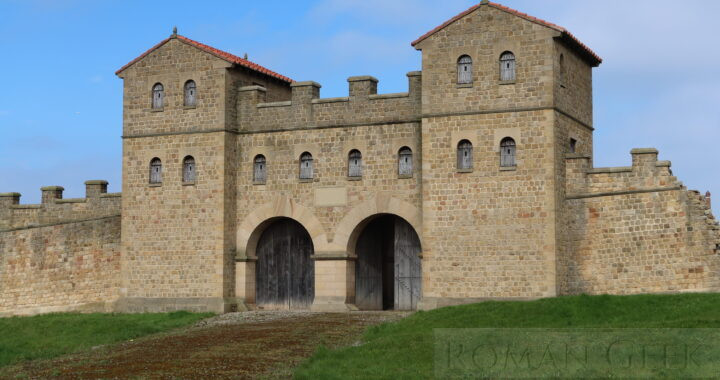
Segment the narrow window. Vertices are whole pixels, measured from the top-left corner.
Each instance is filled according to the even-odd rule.
[[[188,80],[184,86],[184,105],[190,107],[196,106],[196,83],[192,80]]]
[[[300,179],[312,179],[314,174],[313,171],[313,160],[312,155],[308,152],[304,152],[300,158]]]
[[[577,140],[572,138],[570,139],[569,148],[569,152],[572,153],[576,153]]]
[[[412,150],[408,147],[403,147],[399,150],[398,157],[398,174],[401,176],[412,176],[413,172]]]
[[[516,63],[514,54],[511,52],[504,52],[500,58],[500,77],[501,81],[508,81],[516,79]]]
[[[457,152],[457,168],[461,170],[465,170],[472,169],[472,164],[473,160],[472,157],[472,143],[467,140],[462,140],[458,143]]]
[[[186,156],[183,161],[183,176],[182,180],[186,183],[194,183],[196,179],[196,167],[194,158],[191,156]]]
[[[502,140],[500,144],[501,154],[501,167],[512,167],[516,166],[516,160],[515,162],[516,152],[516,145],[514,139],[507,137]]]
[[[158,83],[153,86],[152,103],[152,108],[155,109],[162,109],[164,106],[164,88],[162,84]]]
[[[360,151],[356,150],[351,150],[348,157],[348,176],[358,178],[362,176],[362,156]]]
[[[462,55],[458,60],[458,84],[472,84],[472,61],[471,57],[467,55]]]
[[[564,88],[565,86],[565,75],[566,77],[565,68],[564,56],[565,55],[561,54],[559,60],[559,80],[560,86]]]
[[[254,164],[253,181],[256,183],[265,183],[267,178],[267,171],[266,160],[265,156],[261,155],[257,155],[254,159]]]
[[[152,158],[150,165],[150,184],[158,184],[162,183],[162,164],[160,158]]]

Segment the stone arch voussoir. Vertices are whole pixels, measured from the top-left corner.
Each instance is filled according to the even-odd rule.
[[[349,256],[355,256],[355,244],[361,228],[357,228],[363,223],[373,216],[381,214],[390,214],[395,215],[404,219],[414,228],[420,240],[422,246],[424,246],[422,231],[422,215],[420,210],[412,204],[389,195],[381,195],[362,203],[353,208],[342,220],[338,225],[335,231],[332,246],[346,250]]]
[[[326,250],[328,245],[327,235],[319,220],[309,208],[298,203],[293,200],[286,197],[277,197],[272,201],[261,206],[247,215],[239,225],[237,231],[237,257],[242,258],[256,258],[255,250],[260,236],[265,228],[271,223],[273,219],[283,217],[291,218],[301,224],[308,232],[312,240],[315,252]]]

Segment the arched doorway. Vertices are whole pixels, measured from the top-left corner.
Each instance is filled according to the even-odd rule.
[[[308,309],[314,300],[314,262],[311,257],[314,251],[312,240],[306,229],[299,223],[289,218],[279,218],[271,223],[263,232],[259,239],[256,251],[257,258],[256,269],[256,303],[259,309]]]
[[[421,267],[420,254],[421,250],[420,241],[413,227],[406,220],[394,215],[380,215],[370,220],[364,227],[357,240],[355,252],[357,256],[356,269],[355,298],[357,307],[362,310],[415,310],[421,295]]]

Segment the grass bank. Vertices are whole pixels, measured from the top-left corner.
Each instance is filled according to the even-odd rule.
[[[312,357],[297,368],[295,374],[299,379],[420,379],[433,377],[434,346],[433,330],[443,328],[720,328],[720,294],[683,294],[679,295],[594,296],[571,296],[545,299],[529,302],[489,302],[445,308],[424,312],[418,312],[402,321],[371,327],[366,332],[361,345],[330,350],[321,347]]]
[[[192,313],[181,311],[170,313],[122,314],[100,314],[59,313],[25,317],[0,318],[0,367],[15,363],[23,360],[46,359],[91,348],[91,347],[124,341],[185,326],[212,315],[211,313]]]

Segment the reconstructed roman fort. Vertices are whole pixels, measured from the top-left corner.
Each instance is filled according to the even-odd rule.
[[[86,198],[62,199],[62,186],[43,187],[41,204],[20,204],[20,193],[0,193],[0,316],[70,310],[135,312],[185,309],[221,312],[252,309],[304,309],[327,311],[430,308],[491,299],[531,299],[571,294],[618,294],[720,291],[720,230],[710,211],[710,198],[685,188],[654,148],[632,149],[627,167],[595,168],[593,162],[592,71],[602,60],[564,28],[485,0],[411,43],[422,55],[422,71],[409,72],[407,93],[377,94],[377,79],[370,76],[350,77],[348,97],[320,98],[320,83],[295,81],[256,64],[174,33],[116,72],[124,82],[123,121],[122,194],[107,194],[107,181],[88,181]]]

